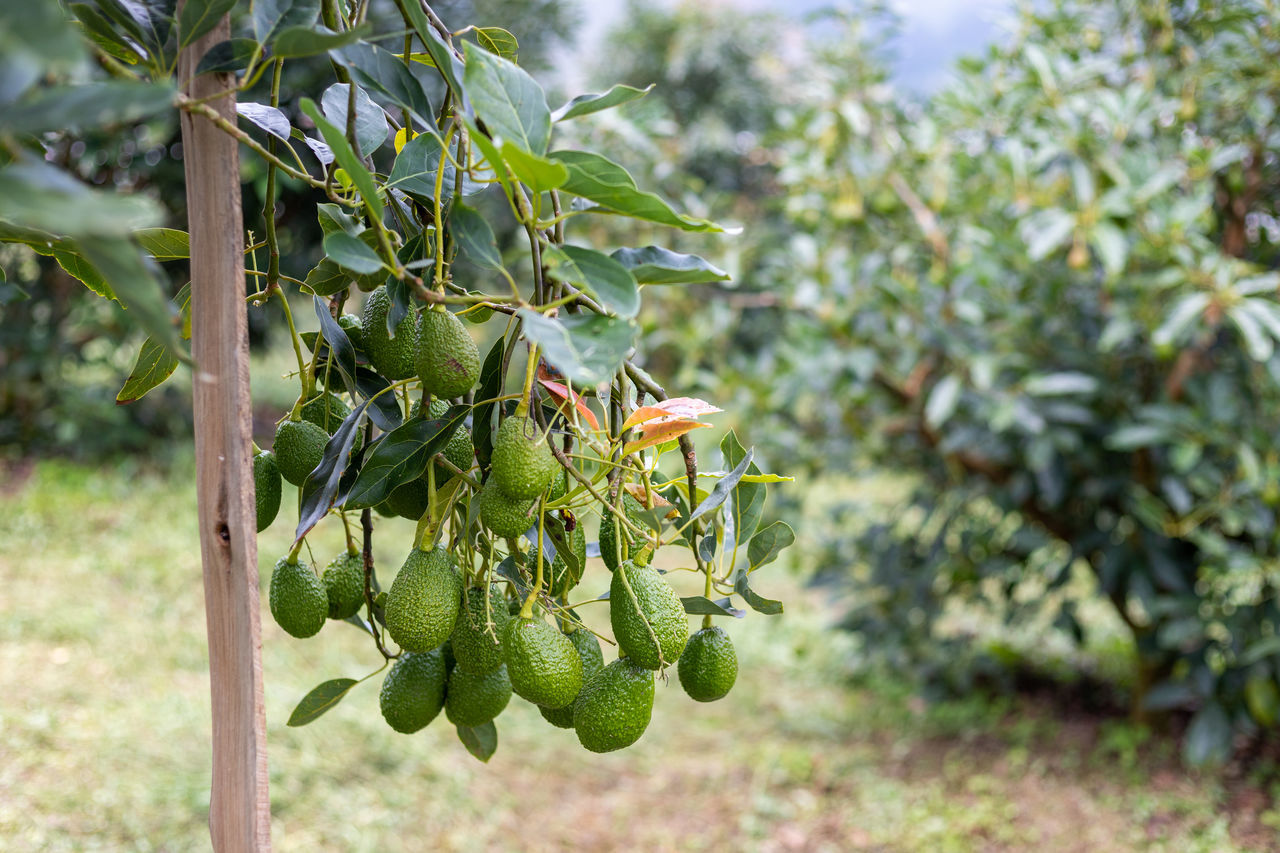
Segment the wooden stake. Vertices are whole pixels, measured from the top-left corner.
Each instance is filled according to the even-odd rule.
[[[189,220],[194,413],[198,513],[207,620],[212,703],[212,785],[209,823],[215,851],[269,851],[270,829],[254,498],[251,450],[252,437],[240,178],[237,142],[204,118],[181,112],[181,128]],[[180,53],[179,76],[187,96],[199,99],[235,86],[231,75],[207,74],[191,79],[200,59],[210,47],[230,37],[227,18]],[[233,94],[209,102],[225,119],[236,121]]]

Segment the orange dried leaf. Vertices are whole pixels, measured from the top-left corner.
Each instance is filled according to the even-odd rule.
[[[623,452],[624,456],[636,451],[672,440],[696,428],[711,427],[711,424],[685,420],[674,420],[670,421],[647,423],[641,429],[641,437],[626,444]]]
[[[681,419],[694,418],[723,411],[723,410],[701,399],[685,397],[673,398],[636,409],[623,425],[624,431],[641,423],[661,418],[666,421]]]
[[[595,415],[587,405],[581,395],[575,393],[564,384],[540,377],[539,382],[547,391],[561,403],[572,399],[575,407],[585,421],[595,430],[599,429],[598,421]]]
[[[647,497],[645,488],[643,484],[635,483],[627,483],[624,487],[629,494],[643,506],[647,503]],[[652,496],[652,505],[647,508],[654,509],[666,507],[671,507],[666,516],[667,517],[677,514],[677,509],[671,502],[655,492]]]

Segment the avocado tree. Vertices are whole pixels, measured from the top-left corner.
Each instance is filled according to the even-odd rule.
[[[767,355],[775,376],[796,377],[768,388],[770,410],[794,416],[818,465],[863,455],[886,469],[908,474],[917,489],[894,520],[871,525],[856,551],[868,564],[857,580],[868,593],[849,620],[880,655],[945,677],[967,640],[940,630],[944,615],[959,601],[1014,622],[1050,613],[1065,636],[1083,637],[1074,602],[1060,593],[1077,570],[1087,571],[1135,641],[1134,714],[1184,706],[1195,711],[1183,747],[1191,762],[1219,761],[1230,754],[1234,734],[1274,726],[1280,716],[1280,650],[1276,568],[1280,419],[1275,201],[1277,196],[1278,14],[1268,3],[1064,2],[1025,9],[1011,41],[961,65],[955,82],[923,103],[895,94],[856,32],[813,45],[810,93],[787,110],[795,123],[778,162],[794,231],[785,249],[792,264],[791,306]],[[848,573],[848,536],[828,555],[834,571]]]
[[[701,258],[651,245],[602,251],[570,237],[583,218],[611,215],[696,234],[723,230],[638,188],[627,172],[600,152],[554,148],[556,127],[641,97],[645,90],[621,85],[550,108],[541,86],[517,64],[517,36],[496,26],[450,26],[428,4],[397,0],[393,8],[312,0],[259,0],[231,27],[229,0],[101,2],[0,11],[0,186],[0,239],[50,257],[97,293],[118,302],[149,335],[118,398],[138,400],[189,361],[193,370],[198,486],[214,706],[213,838],[218,849],[265,848],[269,836],[254,534],[277,520],[285,481],[299,487],[294,545],[273,568],[268,602],[274,619],[293,637],[311,637],[333,620],[368,635],[371,671],[362,678],[330,678],[301,699],[288,724],[311,723],[363,682],[385,672],[378,707],[393,730],[414,733],[444,712],[470,753],[486,761],[498,746],[494,719],[516,693],[596,753],[630,746],[643,734],[652,712],[655,673],[675,664],[684,690],[702,702],[725,697],[738,675],[732,644],[712,619],[783,610],[755,591],[753,575],[795,539],[786,523],[761,524],[767,484],[783,478],[763,473],[731,432],[720,441],[721,471],[700,470],[690,434],[720,409],[698,398],[672,397],[634,361],[644,286],[717,280],[724,275]],[[188,229],[163,228],[149,199],[87,186],[49,157],[63,135],[87,127],[118,126],[175,109],[182,119]],[[279,304],[296,358],[297,400],[278,422],[271,451],[251,444],[245,310]],[[310,269],[294,269],[277,232],[275,193],[285,181],[312,193],[325,256]],[[371,547],[382,514],[418,522],[394,581],[383,590]],[[334,79],[317,92],[289,92],[281,85],[286,64],[327,56]],[[321,571],[303,559],[307,536],[321,523],[344,529],[348,547]],[[266,165],[264,210],[242,214],[240,150]],[[189,264],[191,284],[167,295],[158,266]],[[499,218],[515,222],[523,243],[503,254],[493,236]],[[598,637],[580,612],[604,604],[612,631]],[[315,312],[312,332],[293,313],[305,298]],[[688,613],[702,616],[702,628],[690,636]],[[600,639],[619,650],[606,666]],[[364,293],[359,313],[344,310]]]

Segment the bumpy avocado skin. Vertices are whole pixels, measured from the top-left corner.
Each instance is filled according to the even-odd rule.
[[[323,584],[308,564],[297,562],[290,563],[286,556],[276,563],[271,576],[269,591],[269,607],[275,621],[290,635],[299,638],[305,638],[315,635],[323,626],[328,614],[328,598]]]
[[[572,703],[581,688],[583,675],[583,662],[572,642],[556,628],[538,619],[514,618],[507,626],[503,639],[504,656],[514,692],[529,701],[550,708],[562,708]]]
[[[441,648],[425,653],[404,652],[385,677],[379,697],[381,713],[388,724],[397,732],[411,734],[425,727],[441,712],[444,703],[446,680],[446,668]]]
[[[322,428],[308,421],[289,421],[282,422],[277,429],[273,443],[272,451],[275,455],[279,470],[284,479],[294,485],[301,486],[311,472],[320,464],[329,436]]]
[[[510,497],[527,500],[535,498],[550,486],[559,466],[537,423],[532,418],[512,415],[503,421],[494,439],[491,461],[491,479]]]
[[[466,428],[459,426],[452,434],[442,454],[451,464],[463,471],[469,471],[474,460],[474,449],[470,433]],[[430,418],[436,419],[443,418],[450,407],[447,401],[439,399],[433,399],[428,410]],[[442,465],[436,464],[435,469],[436,482],[439,486],[455,475]],[[419,414],[421,407],[419,402],[415,402],[411,410],[411,417],[415,417]],[[425,471],[422,479],[426,478]]]
[[[344,552],[328,564],[322,572],[321,579],[326,589],[329,607],[329,619],[346,619],[356,614],[364,603],[364,562],[362,556],[357,553]]]
[[[386,605],[386,624],[391,637],[402,649],[413,652],[427,652],[440,646],[448,639],[454,628],[459,610],[462,588],[461,576],[448,552],[442,548],[437,547],[427,551],[415,548],[394,580],[388,594]]]
[[[434,396],[447,400],[462,396],[474,386],[479,378],[480,360],[477,346],[460,320],[451,312],[433,309],[424,311],[421,316],[416,357],[416,369],[426,391]]]
[[[473,727],[482,725],[494,719],[505,709],[512,695],[512,688],[505,665],[501,665],[488,673],[469,672],[460,667],[455,668],[448,677],[445,709],[448,720],[456,725]]]
[[[599,536],[600,556],[610,571],[615,571],[619,563],[629,560],[636,546],[635,537],[616,517],[611,510],[605,509],[600,521]],[[621,506],[627,518],[643,530],[648,525],[640,514],[644,512],[642,505],[628,493],[623,493]],[[621,560],[618,559],[620,541]],[[616,535],[621,532],[621,539]]]
[[[533,501],[512,498],[502,491],[492,480],[481,489],[478,498],[480,505],[480,517],[485,526],[496,536],[502,538],[516,538],[525,532],[536,520],[531,514]]]
[[[427,510],[429,506],[429,488],[427,482],[419,478],[402,484],[391,492],[384,503],[387,508],[394,514],[407,519],[417,521]]]
[[[257,532],[261,532],[269,527],[278,514],[282,491],[281,476],[275,454],[270,451],[262,451],[254,454],[253,469],[255,487],[256,521]]]
[[[626,658],[616,660],[592,677],[584,686],[574,706],[573,717],[574,727],[582,746],[593,752],[602,753],[618,750],[634,744],[643,734],[651,719],[654,696],[654,676],[651,670],[637,666]]]
[[[503,664],[501,639],[510,618],[505,598],[500,587],[495,584],[490,587],[486,611],[486,596],[482,589],[474,588],[467,590],[450,642],[459,667],[478,674],[489,673]],[[493,621],[492,635],[487,626],[488,621]]]
[[[592,632],[578,628],[567,635],[578,652],[583,664],[584,685],[598,672],[604,668],[603,656],[599,641]],[[539,710],[544,719],[556,727],[567,729],[573,728],[573,711],[576,703],[557,709],[549,709],[539,705]]]
[[[412,308],[396,327],[394,339],[387,332],[386,320],[391,307],[391,298],[384,285],[371,292],[365,303],[361,317],[361,334],[364,351],[376,371],[389,380],[396,381],[409,378],[415,374],[416,368],[415,364],[418,339],[418,316]]]
[[[713,626],[708,628],[703,628],[693,634],[678,662],[678,676],[682,687],[689,696],[698,702],[709,702],[719,700],[728,694],[736,681],[738,670],[738,663],[735,650],[730,637],[721,627]]]
[[[621,564],[613,576],[610,588],[610,619],[613,632],[620,649],[638,666],[654,670],[675,663],[683,652],[689,636],[688,621],[681,598],[653,567],[642,567],[629,562]]]

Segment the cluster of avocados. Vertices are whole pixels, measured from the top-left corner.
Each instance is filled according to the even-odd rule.
[[[377,511],[419,521],[428,510],[431,481],[438,489],[461,471],[467,473],[456,500],[477,503],[459,518],[478,518],[489,539],[468,532],[452,537],[453,551],[427,537],[410,552],[384,596],[371,584],[363,556],[352,547],[318,572],[294,553],[277,561],[270,580],[269,607],[278,625],[295,638],[312,637],[330,620],[348,620],[376,597],[372,611],[400,650],[382,683],[379,706],[387,723],[399,733],[417,732],[443,712],[459,728],[490,724],[508,705],[513,693],[534,704],[552,726],[573,729],[584,748],[600,754],[633,745],[649,726],[654,700],[656,673],[674,665],[685,693],[702,703],[725,697],[736,680],[738,664],[730,637],[720,628],[706,626],[692,635],[681,597],[649,560],[653,544],[644,536],[646,507],[623,488],[618,506],[566,506],[574,482],[551,449],[551,434],[521,406],[504,416],[493,435],[488,472],[477,465],[470,430],[459,426],[427,473],[394,489]],[[392,334],[386,327],[392,299],[381,286],[369,294],[361,316],[344,315],[338,323],[372,368],[389,381],[418,380],[431,417],[439,417],[475,387],[481,370],[478,349],[459,317],[439,306],[406,313]],[[279,512],[282,479],[300,486],[320,463],[327,441],[353,409],[330,388],[300,402],[277,429],[273,449],[254,455],[258,530],[265,530]],[[610,575],[607,602],[618,658],[606,664],[599,639],[568,608],[568,594],[579,584],[588,561],[585,531],[577,516],[598,511],[600,558]],[[476,540],[505,549],[515,560],[525,589],[492,571],[475,569]],[[573,558],[540,546],[540,530],[554,514]],[[422,402],[414,402],[409,417],[420,415]]]

